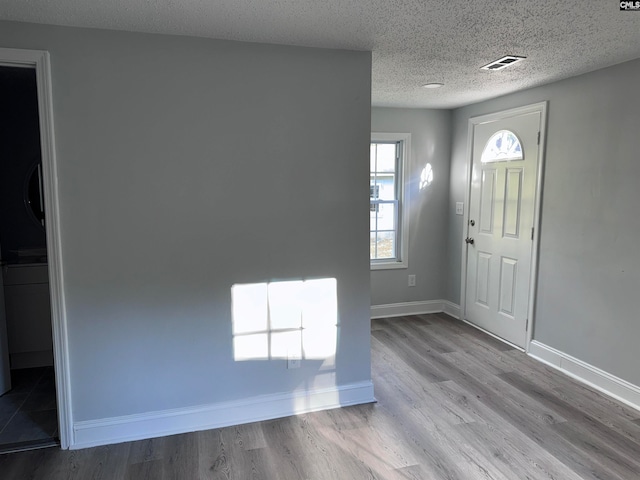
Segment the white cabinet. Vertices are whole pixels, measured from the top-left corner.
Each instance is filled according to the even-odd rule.
[[[11,368],[24,368],[49,365],[53,365],[51,318],[48,273],[48,268],[46,264],[28,264],[24,265],[11,265],[3,267],[6,316],[9,351],[11,362]]]

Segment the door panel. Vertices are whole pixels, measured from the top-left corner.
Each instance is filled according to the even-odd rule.
[[[503,230],[503,237],[519,238],[520,217],[521,205],[521,192],[523,168],[508,168],[506,174],[506,185]]]
[[[465,319],[518,346],[525,346],[526,328],[529,303],[529,290],[533,241],[530,234],[534,219],[538,156],[538,133],[540,129],[541,115],[539,111],[473,125],[472,173],[467,236],[474,241],[467,243],[467,263]],[[496,143],[491,150],[497,152],[507,142],[520,142],[522,156],[505,153],[504,159],[498,156],[482,162],[482,154],[490,139]],[[509,153],[514,150],[509,144]]]
[[[491,265],[491,254],[486,252],[478,252],[476,288],[476,303],[486,307],[489,304],[490,267]]]
[[[495,200],[495,188],[497,175],[497,171],[494,169],[485,169],[482,173],[482,180],[480,198],[480,211],[479,215],[480,221],[480,230],[482,233],[491,234],[493,231],[493,224]]]
[[[506,257],[502,257],[501,262],[500,291],[500,300],[499,311],[503,314],[510,316],[513,316],[513,307],[515,303],[515,299],[517,278],[517,270],[518,260]]]

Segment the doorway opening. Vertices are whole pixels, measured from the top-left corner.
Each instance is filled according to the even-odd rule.
[[[0,326],[2,375],[0,395],[0,451],[11,451],[59,444],[55,375],[53,365],[53,346],[45,218],[37,80],[35,68],[10,66],[0,66],[0,202],[0,252],[2,297],[4,301],[0,303]]]

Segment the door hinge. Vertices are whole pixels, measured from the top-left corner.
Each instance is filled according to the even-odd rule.
[[[537,135],[537,142],[538,146],[540,144],[541,132],[539,131]]]
[[[534,240],[534,227],[532,227],[531,230],[531,240]]]
[[[528,331],[529,320],[527,317],[526,322],[525,330]]]

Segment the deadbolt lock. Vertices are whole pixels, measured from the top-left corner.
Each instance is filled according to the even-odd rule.
[[[474,221],[473,219],[469,221],[469,223],[471,226],[475,226],[475,219]]]

